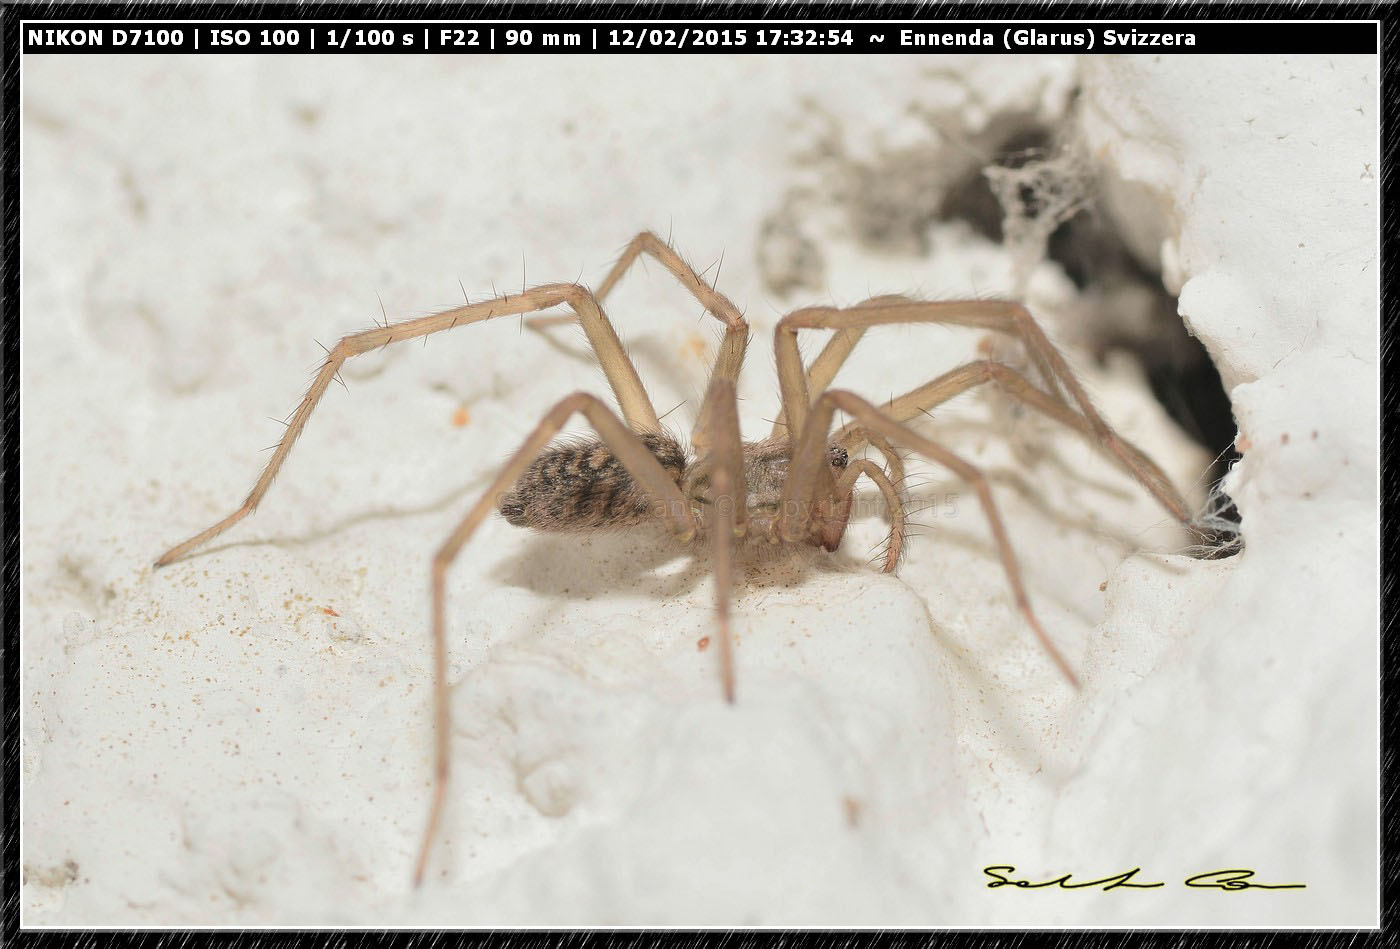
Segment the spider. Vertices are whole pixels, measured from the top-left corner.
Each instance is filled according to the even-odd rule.
[[[595,293],[577,283],[548,284],[345,336],[330,350],[244,503],[232,514],[160,556],[157,568],[186,555],[255,511],[342,364],[354,356],[399,342],[495,318],[536,313],[565,303],[583,329],[618,403],[621,417],[592,393],[576,392],[555,403],[438,550],[431,563],[432,636],[434,661],[434,784],[428,819],[414,870],[415,886],[421,883],[441,817],[449,780],[450,707],[447,682],[446,577],[453,560],[494,507],[511,523],[541,531],[618,529],[660,520],[682,545],[707,541],[712,549],[718,653],[724,697],[735,701],[735,679],[729,607],[735,546],[838,548],[847,527],[856,480],[869,479],[884,497],[892,521],[882,570],[894,571],[906,540],[899,445],[942,465],[971,485],[980,501],[1018,610],[1059,672],[1077,689],[1079,681],[1032,611],[1013,550],[985,476],[970,463],[904,423],[971,388],[990,382],[1021,404],[1077,432],[1135,478],[1177,521],[1193,526],[1185,502],[1158,466],[1104,422],[1064,359],[1022,304],[995,300],[928,302],[883,295],[849,307],[806,307],[787,314],[775,328],[775,349],[782,408],[768,437],[746,443],[740,436],[735,389],[748,343],[749,326],[733,303],[699,276],[668,243],[645,231],[631,241]],[[724,333],[690,441],[691,451],[662,430],[656,411],[601,304],[632,264],[643,254],[657,260],[724,326]],[[1041,385],[1006,364],[989,359],[967,363],[878,407],[852,392],[827,388],[864,333],[874,326],[917,323],[954,325],[1006,333],[1022,342]],[[796,339],[804,328],[836,331],[810,366],[803,366]],[[563,425],[578,412],[596,432],[594,439],[554,442]],[[857,456],[869,446],[883,456],[884,466]],[[854,420],[832,433],[837,409]],[[562,318],[534,317],[541,324]]]

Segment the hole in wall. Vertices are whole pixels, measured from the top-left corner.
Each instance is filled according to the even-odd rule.
[[[1164,286],[1161,276],[1134,254],[1104,205],[1101,172],[1047,128],[1028,128],[1006,138],[986,166],[965,178],[944,198],[948,217],[964,220],[989,239],[1003,243],[1017,236],[1007,232],[1045,215],[1058,216],[1044,222],[1043,256],[1060,265],[1087,303],[1083,342],[1102,363],[1111,352],[1127,352],[1140,363],[1155,398],[1179,426],[1210,453],[1214,461],[1206,477],[1210,487],[1210,517],[1217,534],[1211,556],[1228,556],[1238,551],[1239,511],[1221,488],[1221,480],[1240,456],[1234,445],[1237,428],[1228,395],[1205,346],[1188,331],[1178,312],[1178,298]]]
[[[1234,445],[1237,428],[1228,395],[1205,346],[1189,332],[1179,315],[1177,297],[1166,289],[1160,276],[1135,257],[1098,199],[1092,168],[1082,184],[1090,197],[1049,232],[1044,255],[1059,265],[1089,303],[1086,344],[1101,362],[1115,351],[1127,352],[1141,364],[1155,398],[1180,427],[1215,458],[1207,477],[1216,509],[1212,515],[1234,526],[1241,521],[1233,502],[1219,490],[1220,481],[1240,456]],[[962,178],[943,200],[944,217],[964,221],[991,241],[1005,242],[1007,213],[1030,217],[1054,211],[1054,206],[1029,183],[1019,183],[1015,197],[1020,205],[1009,212],[983,167]],[[998,147],[987,167],[1014,170],[1051,162],[1067,151],[1046,128],[1029,128],[1011,135]]]
[[[1216,558],[1238,552],[1239,513],[1219,483],[1240,455],[1233,447],[1237,429],[1228,395],[1205,346],[1189,332],[1178,313],[1177,297],[1166,289],[1148,247],[1135,254],[1127,236],[1115,223],[1105,200],[1105,170],[1074,145],[1071,120],[1058,129],[1027,113],[1011,113],[995,117],[976,135],[962,134],[948,115],[928,115],[931,141],[881,153],[873,160],[855,160],[846,151],[832,116],[819,115],[826,128],[800,162],[817,170],[816,180],[789,190],[760,233],[760,263],[770,290],[785,294],[799,287],[819,289],[824,271],[818,242],[804,233],[812,205],[835,206],[845,217],[843,229],[864,245],[898,252],[925,253],[927,229],[937,221],[958,221],[1018,254],[1024,274],[1045,258],[1059,264],[1087,304],[1078,342],[1102,361],[1120,351],[1139,361],[1154,396],[1174,421],[1215,459],[1205,479],[1210,486],[1209,510],[1202,519],[1215,533],[1203,555]],[[1073,115],[1073,96],[1066,114]]]

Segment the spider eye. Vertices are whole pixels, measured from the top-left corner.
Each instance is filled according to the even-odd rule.
[[[839,445],[833,445],[829,447],[829,461],[832,466],[839,469],[845,469],[848,465],[849,459],[847,450]]]

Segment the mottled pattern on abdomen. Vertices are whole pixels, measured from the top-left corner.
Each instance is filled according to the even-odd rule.
[[[605,443],[594,438],[550,445],[524,472],[512,490],[499,499],[498,509],[512,525],[553,532],[627,528],[656,518],[652,502]],[[641,440],[679,486],[684,475],[686,458],[680,443],[667,434],[643,434]]]

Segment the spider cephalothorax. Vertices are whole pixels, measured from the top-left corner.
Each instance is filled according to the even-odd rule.
[[[514,524],[555,531],[625,528],[646,521],[661,522],[684,544],[703,538],[712,546],[721,677],[726,698],[735,700],[735,681],[729,618],[734,544],[838,546],[847,525],[857,479],[866,478],[881,491],[891,523],[883,569],[895,570],[905,539],[899,446],[946,467],[973,487],[983,508],[1017,608],[1065,679],[1077,685],[1073,671],[1037,621],[987,480],[976,467],[906,423],[975,386],[990,382],[1019,403],[1077,432],[1130,474],[1180,522],[1191,525],[1185,502],[1156,464],[1107,426],[1062,357],[1022,305],[996,300],[929,302],[884,295],[847,308],[813,307],[792,311],[776,325],[775,350],[782,405],[770,437],[748,443],[741,441],[735,389],[748,340],[748,325],[732,302],[709,285],[668,245],[649,232],[633,240],[595,293],[576,283],[550,284],[346,336],[331,350],[290,420],[283,437],[244,503],[234,513],[159,557],[157,567],[174,561],[250,514],[265,494],[320,400],[347,359],[394,343],[482,321],[569,306],[583,329],[615,396],[621,416],[591,393],[572,393],[550,408],[432,560],[432,626],[435,678],[435,774],[433,799],[415,873],[421,881],[448,786],[450,717],[445,604],[447,567],[493,508]],[[725,328],[688,453],[678,438],[664,434],[650,399],[600,303],[641,253],[655,257]],[[852,392],[828,389],[834,376],[868,328],[894,324],[946,324],[999,332],[1020,340],[1034,368],[1035,383],[1009,366],[986,359],[960,366],[878,407]],[[803,329],[832,329],[830,341],[809,367],[803,365],[796,336]],[[598,435],[595,439],[550,444],[574,414],[582,414]],[[830,430],[838,409],[854,420],[834,433]],[[859,455],[869,446],[884,456],[882,465]]]

